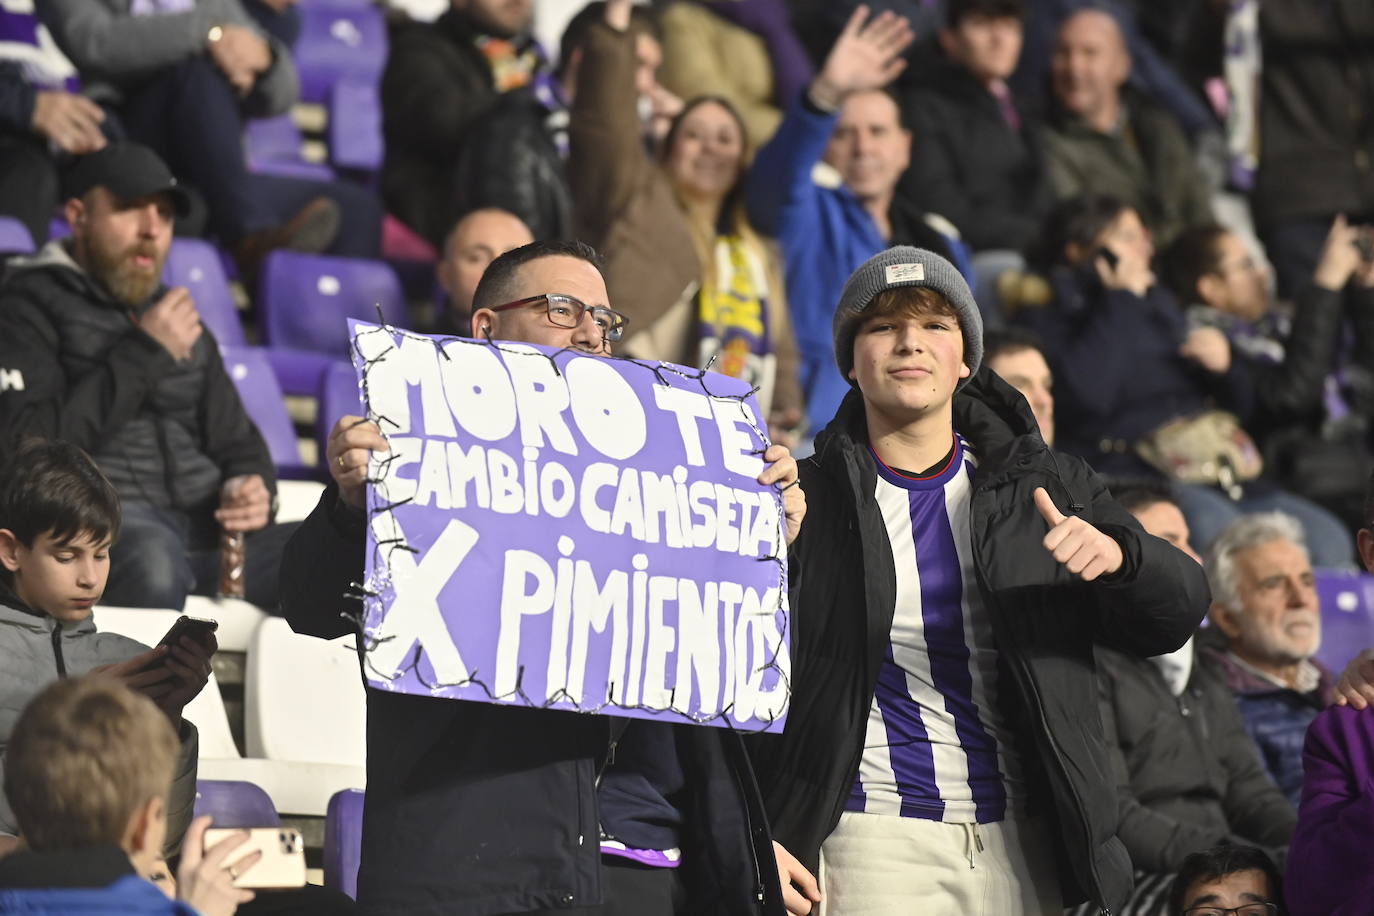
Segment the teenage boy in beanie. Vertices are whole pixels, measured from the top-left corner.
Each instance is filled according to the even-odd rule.
[[[1171,651],[1188,639],[1209,603],[1201,567],[1174,547],[1144,533],[1085,463],[1049,450],[1022,395],[984,368],[978,308],[957,269],[929,251],[899,246],[868,260],[848,281],[832,325],[839,368],[854,387],[800,469],[810,517],[793,547],[794,694],[784,735],[758,738],[753,748],[774,836],[818,876],[827,916],[919,912],[1049,913],[1085,899],[1115,910],[1131,891],[1131,863],[1116,836],[1118,798],[1096,707],[1093,643],[1145,657]]]

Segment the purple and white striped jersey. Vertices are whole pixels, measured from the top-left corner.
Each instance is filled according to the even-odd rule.
[[[1024,801],[1024,787],[1013,749],[1011,730],[998,704],[998,655],[974,572],[969,524],[974,456],[963,438],[957,436],[950,462],[931,476],[916,479],[888,468],[874,452],[878,473],[874,496],[885,520],[896,573],[896,597],[891,633],[870,713],[859,771],[846,810],[959,823],[988,823],[1002,820]]]

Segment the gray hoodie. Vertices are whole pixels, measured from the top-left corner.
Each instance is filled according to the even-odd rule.
[[[0,761],[19,715],[30,700],[47,685],[58,678],[84,674],[97,667],[121,662],[148,650],[147,646],[116,633],[97,632],[93,616],[77,624],[63,624],[48,615],[29,609],[21,602],[7,583],[0,582]],[[179,734],[181,749],[175,768],[167,815],[167,853],[174,851],[191,820],[194,805],[199,736],[194,725],[183,718]],[[18,834],[18,828],[7,798],[0,797],[0,833]]]

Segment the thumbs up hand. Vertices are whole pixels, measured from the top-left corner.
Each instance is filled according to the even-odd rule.
[[[1079,517],[1062,515],[1044,487],[1038,487],[1034,492],[1035,506],[1051,528],[1042,543],[1058,562],[1085,581],[1092,581],[1103,575],[1118,572],[1124,561],[1122,550],[1116,541]]]

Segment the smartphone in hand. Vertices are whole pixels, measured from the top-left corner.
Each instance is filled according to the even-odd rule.
[[[227,869],[254,852],[262,852],[262,858],[236,877],[233,886],[250,889],[288,888],[305,886],[306,880],[306,866],[303,838],[298,830],[280,827],[247,828],[249,839],[231,851],[223,864]],[[212,828],[205,831],[203,841],[207,851],[225,838],[241,833],[244,829]]]
[[[208,646],[210,637],[218,628],[218,622],[210,619],[184,615],[177,619],[158,643],[158,647],[166,647],[179,646],[182,636],[188,636],[203,646]],[[160,657],[142,670],[151,670],[161,666],[162,661]]]

